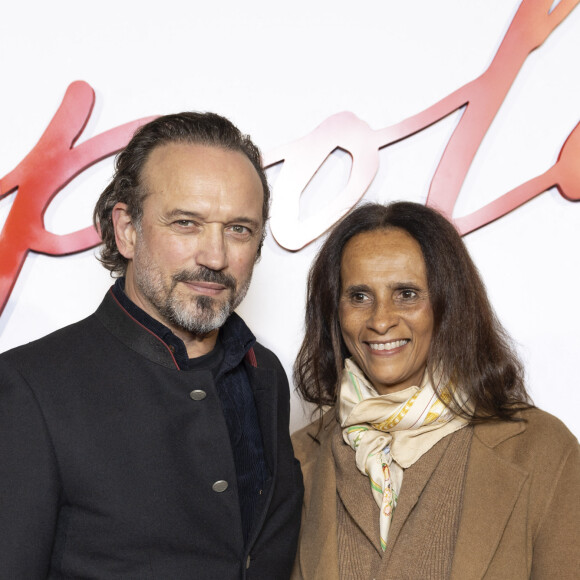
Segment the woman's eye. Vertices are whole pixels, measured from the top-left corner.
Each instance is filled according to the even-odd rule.
[[[356,303],[362,303],[369,299],[368,298],[366,294],[358,292],[351,295],[351,300]]]
[[[401,297],[406,300],[408,300],[413,299],[417,297],[417,292],[413,290],[407,289],[406,289],[401,292]]]

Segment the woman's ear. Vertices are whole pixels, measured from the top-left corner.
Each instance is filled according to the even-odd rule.
[[[112,220],[114,228],[117,248],[122,256],[129,260],[133,259],[135,250],[136,236],[136,230],[129,212],[127,204],[119,202],[113,207],[112,214]]]

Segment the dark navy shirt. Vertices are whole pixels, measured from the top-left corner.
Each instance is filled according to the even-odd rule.
[[[124,292],[125,278],[119,278],[112,289],[114,295],[124,309],[136,320],[161,339],[170,349],[179,368],[183,370],[209,370],[212,374],[227,426],[235,464],[241,515],[245,541],[247,541],[254,519],[264,497],[270,474],[266,463],[258,417],[252,390],[244,364],[244,358],[257,340],[241,318],[234,313],[227,320],[224,326],[220,328],[214,350],[200,357],[189,359],[185,345],[171,330],[153,318],[131,301]]]

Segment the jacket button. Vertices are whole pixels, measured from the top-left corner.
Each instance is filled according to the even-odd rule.
[[[228,482],[224,480],[217,480],[212,486],[213,491],[217,493],[225,492],[228,487]]]
[[[195,401],[199,401],[203,400],[206,396],[206,392],[202,390],[192,390],[189,395],[191,399]]]

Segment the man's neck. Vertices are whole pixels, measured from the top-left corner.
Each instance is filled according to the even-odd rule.
[[[218,335],[219,329],[217,329],[205,335],[195,335],[186,331],[168,326],[172,331],[177,336],[183,341],[190,359],[202,356],[210,352],[214,349]],[[161,322],[165,324],[162,320]]]

